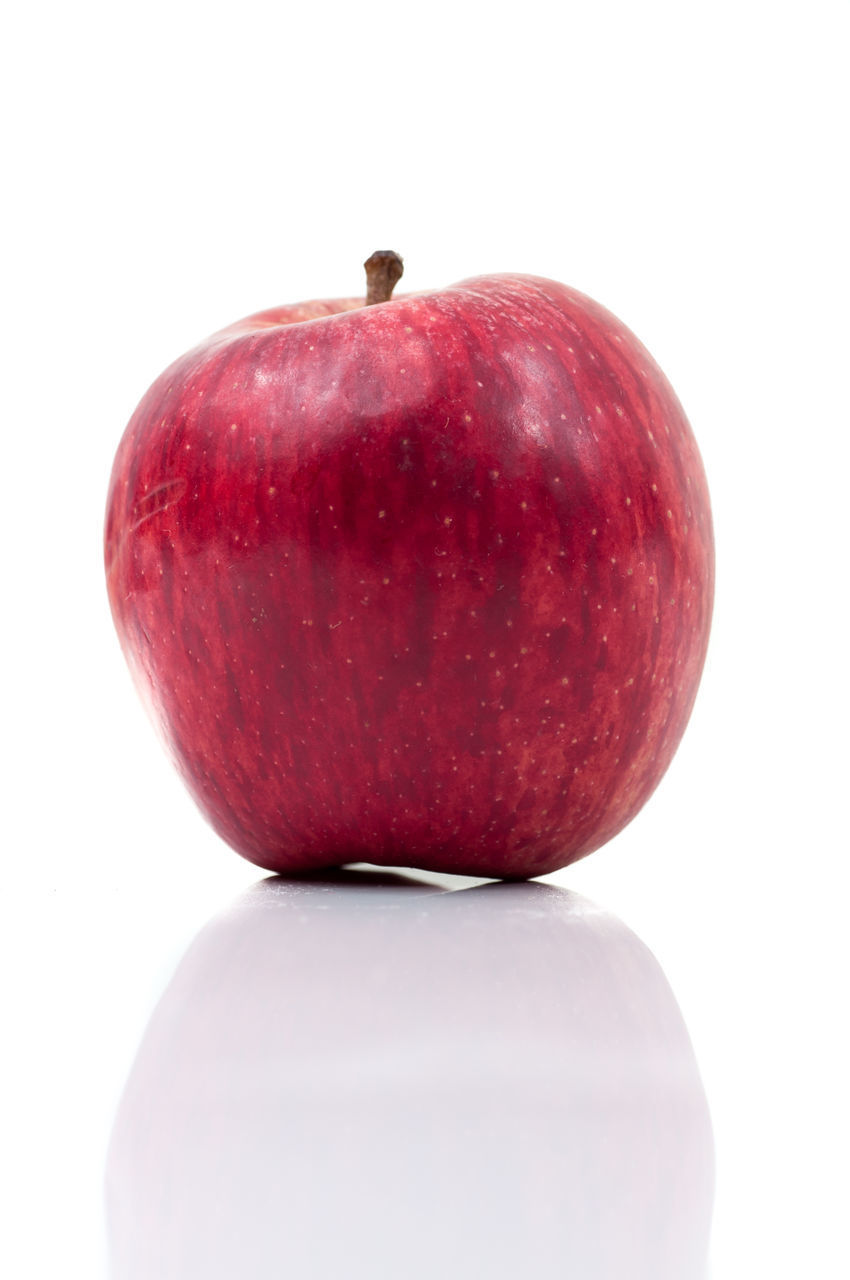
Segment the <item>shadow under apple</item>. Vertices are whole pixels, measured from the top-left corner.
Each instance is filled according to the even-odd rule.
[[[578,1280],[695,1280],[706,1273],[713,1186],[713,1152],[709,1115],[690,1041],[669,985],[651,953],[621,922],[568,891],[538,883],[478,883],[457,879],[426,880],[357,871],[309,879],[261,881],[203,930],[178,968],[147,1029],[116,1117],[106,1172],[111,1280],[198,1280],[357,1277],[574,1277]]]

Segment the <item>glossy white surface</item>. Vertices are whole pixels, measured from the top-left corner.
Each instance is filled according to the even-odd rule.
[[[364,872],[321,882],[265,881],[204,929],[181,963],[150,1022],[119,1109],[107,1167],[111,1280],[301,1276],[517,1276],[700,1280],[706,1272],[713,1185],[713,1154],[708,1110],[692,1050],[672,993],[651,953],[619,921],[565,890],[537,883],[448,886]]]

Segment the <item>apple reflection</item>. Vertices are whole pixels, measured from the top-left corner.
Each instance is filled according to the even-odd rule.
[[[356,1277],[574,1277],[578,1280],[693,1280],[706,1274],[713,1181],[712,1139],[707,1106],[688,1036],[670,987],[653,956],[624,924],[568,891],[537,883],[424,882],[385,874],[353,872],[311,881],[265,879],[202,931],[177,970],[147,1029],[116,1117],[108,1161],[107,1192],[111,1280],[207,1280]]]

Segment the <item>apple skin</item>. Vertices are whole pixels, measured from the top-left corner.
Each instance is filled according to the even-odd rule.
[[[637,815],[670,763],[690,715],[706,653],[713,597],[714,551],[708,488],[692,430],[665,376],[633,334],[604,308],[569,287],[527,275],[494,275],[369,306],[354,298],[306,303],[262,312],[216,334],[171,366],[145,394],[118,447],[108,500],[104,547],[114,622],[134,678],[189,790],[217,832],[252,863],[285,874],[357,861],[504,878],[547,874],[599,848]]]

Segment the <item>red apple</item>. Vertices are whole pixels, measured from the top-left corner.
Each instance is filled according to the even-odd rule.
[[[659,368],[628,328],[588,297],[550,280],[520,275],[481,276],[439,291],[390,298],[393,277],[381,289],[380,271],[399,262],[392,254],[372,257],[370,298],[311,302],[265,311],[219,332],[172,365],[151,387],[129,423],[114,462],[106,524],[106,567],[113,615],[130,667],[188,787],[215,828],[241,855],[284,874],[358,860],[496,877],[527,877],[552,871],[598,848],[635,816],[663,776],[690,717],[708,641],[714,577],[710,502],[698,449],[680,404]]]

